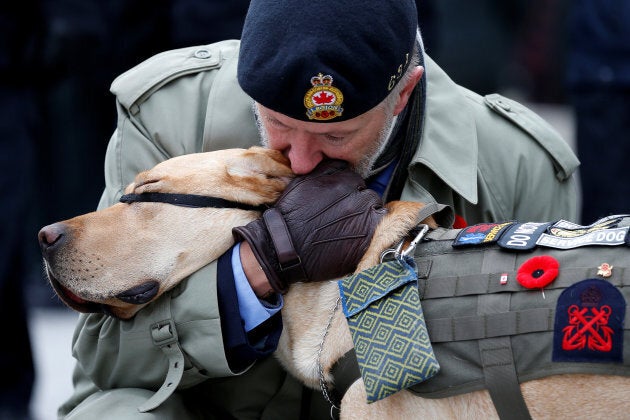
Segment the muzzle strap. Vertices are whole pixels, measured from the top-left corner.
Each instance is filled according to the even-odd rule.
[[[206,196],[191,194],[163,193],[153,192],[137,194],[125,194],[120,198],[120,202],[124,203],[143,202],[152,202],[165,203],[179,206],[197,208],[233,208],[251,211],[262,211],[267,208],[264,206],[256,206],[224,199],[218,197]]]

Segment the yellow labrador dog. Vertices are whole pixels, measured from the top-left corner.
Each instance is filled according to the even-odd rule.
[[[220,256],[233,244],[232,228],[243,225],[259,216],[260,212],[253,209],[223,208],[207,207],[201,208],[143,202],[131,204],[118,203],[108,208],[44,227],[39,231],[39,241],[50,283],[63,302],[79,312],[105,312],[121,319],[130,319],[142,308],[189,275]],[[250,150],[234,149],[176,157],[160,163],[150,170],[140,173],[125,190],[125,194],[181,193],[228,199],[237,203],[256,205],[273,203],[283,191],[293,176],[285,158],[278,152],[256,148]]]
[[[254,208],[233,208],[234,202],[255,206],[274,202],[293,176],[285,158],[278,152],[257,148],[251,148],[185,155],[168,160],[138,175],[133,183],[126,188],[125,194],[187,194],[224,199],[224,208],[193,208],[153,202],[118,203],[109,208],[44,227],[38,235],[50,283],[63,302],[78,312],[104,312],[122,319],[128,319],[190,274],[223,254],[233,243],[232,228],[256,219],[261,214]],[[352,348],[352,340],[342,312],[338,310],[330,315],[339,295],[336,282],[294,284],[286,296],[283,314],[284,329],[276,355],[285,367],[308,386],[319,389],[319,365],[323,368],[324,381],[334,382],[329,372],[335,361]],[[627,378],[590,375],[563,375],[522,383],[522,391],[533,418],[628,418],[630,387]],[[359,379],[348,390],[341,403],[341,417],[361,419],[373,418],[482,419],[496,418],[497,414],[487,391],[482,391],[441,399],[423,399],[404,390],[372,404],[367,404],[364,383]],[[378,263],[382,251],[396,243],[421,221],[435,227],[432,220],[418,220],[422,204],[405,202],[388,203],[389,212],[377,229],[372,243],[357,270],[362,270]],[[325,336],[324,346],[318,351]]]

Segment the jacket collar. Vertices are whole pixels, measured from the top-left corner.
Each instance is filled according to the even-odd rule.
[[[473,204],[477,204],[477,173],[478,151],[475,121],[468,108],[469,102],[465,96],[463,90],[449,78],[446,74],[432,59],[425,55],[425,71],[427,79],[427,90],[424,127],[420,144],[410,164],[410,170],[415,165],[425,165],[458,194]]]

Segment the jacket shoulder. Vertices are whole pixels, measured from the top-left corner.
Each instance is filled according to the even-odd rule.
[[[571,147],[563,137],[545,120],[526,106],[516,101],[496,93],[481,96],[467,89],[463,88],[466,92],[466,96],[493,114],[501,117],[505,121],[535,141],[550,157],[553,163],[558,180],[563,181],[570,178],[579,165],[579,161]],[[505,134],[497,129],[497,133]]]
[[[126,108],[133,114],[137,112],[140,104],[145,101],[156,91],[168,83],[185,76],[220,68],[227,59],[237,55],[240,42],[236,40],[228,40],[206,45],[189,47],[162,52],[148,59],[122,74],[113,81],[110,90],[116,97],[119,103]]]

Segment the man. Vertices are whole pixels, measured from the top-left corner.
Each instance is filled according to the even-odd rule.
[[[301,1],[253,0],[250,5],[241,40],[171,51],[154,57],[118,78],[111,87],[118,100],[119,122],[106,154],[106,188],[99,207],[112,205],[137,173],[175,155],[257,144],[260,134],[266,146],[281,150],[290,160],[293,171],[310,181],[327,157],[347,161],[385,200],[402,199],[449,204],[456,211],[458,224],[510,219],[532,220],[575,219],[576,203],[572,174],[578,162],[564,141],[538,117],[518,104],[497,95],[482,98],[456,84],[424,53],[418,31],[414,0],[354,0],[342,2],[311,1],[306,8]],[[268,266],[260,284],[248,267],[265,264],[265,257],[251,252],[262,235],[253,224],[243,228],[237,237],[247,239],[214,263],[205,267],[129,321],[122,322],[100,315],[81,316],[72,350],[78,361],[75,372],[75,394],[59,411],[71,418],[97,417],[216,418],[289,418],[329,416],[329,410],[318,393],[306,392],[269,357],[279,336],[278,313],[282,298],[265,302],[269,288],[281,292]],[[138,413],[138,408],[166,381],[173,352],[184,354],[186,370],[176,392],[149,413]],[[177,334],[167,350],[151,339],[152,327],[162,321],[170,322]],[[259,298],[247,305],[238,305],[253,294]],[[318,188],[322,196],[331,193],[325,188]]]

